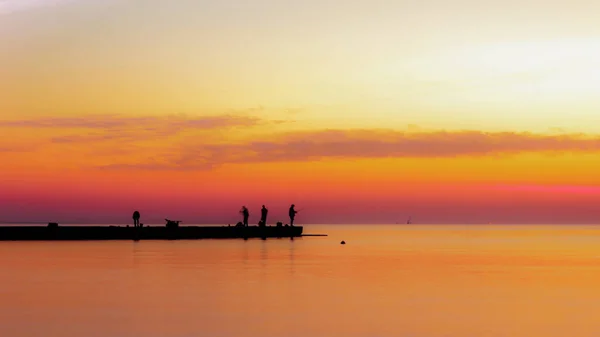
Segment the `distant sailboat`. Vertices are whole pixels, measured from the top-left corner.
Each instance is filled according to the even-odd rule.
[[[412,223],[410,215],[406,223],[407,224],[411,224]]]

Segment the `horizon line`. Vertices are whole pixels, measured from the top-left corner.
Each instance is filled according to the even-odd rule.
[[[573,223],[561,222],[557,223],[537,222],[516,222],[496,223],[492,222],[488,223],[472,222],[450,222],[444,223],[424,222],[422,223],[413,223],[409,224],[405,223],[310,223],[298,224],[297,226],[338,226],[368,226],[366,225],[375,226],[425,226],[448,225],[477,226],[484,225],[503,225],[507,226],[514,225],[561,225],[565,226],[590,225],[600,225],[600,222],[589,222]],[[110,226],[127,226],[132,224],[126,223],[107,222],[103,223],[85,222],[56,222],[60,225]],[[0,221],[0,225],[46,225],[54,221],[47,222],[31,221]],[[219,226],[236,225],[229,223],[186,223],[188,224],[182,223],[181,226]],[[144,225],[151,226],[164,226],[164,223],[144,223]],[[266,226],[271,226],[277,224],[275,223]],[[253,224],[252,226],[256,226],[259,224]]]

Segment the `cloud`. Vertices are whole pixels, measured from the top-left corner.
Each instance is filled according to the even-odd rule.
[[[157,169],[176,169],[180,170],[201,169],[209,169],[219,165],[233,163],[290,162],[330,159],[421,158],[445,158],[465,156],[483,156],[503,154],[515,154],[531,152],[543,153],[556,152],[593,152],[600,151],[600,137],[577,134],[559,135],[544,135],[528,133],[504,132],[494,132],[490,133],[475,131],[449,132],[445,131],[408,133],[389,130],[325,130],[313,132],[298,132],[273,136],[273,140],[260,140],[237,144],[183,144],[178,150],[178,155],[170,160],[168,165],[161,164],[153,167]],[[142,168],[128,164],[127,168]],[[114,166],[114,168],[123,168],[123,166]],[[148,169],[146,163],[143,168]]]
[[[285,136],[277,141],[259,141],[238,145],[227,145],[205,146],[196,150],[201,154],[206,150],[210,151],[210,156],[225,161],[278,161],[311,160],[325,158],[374,158],[397,157],[436,157],[479,156],[503,153],[538,152],[559,151],[600,151],[600,138],[590,138],[574,135],[552,136],[508,132],[494,133],[487,133],[475,131],[453,132],[408,133],[388,131],[358,130],[354,131],[329,130],[315,133],[298,133]]]
[[[73,153],[70,160],[84,167],[94,166],[94,161],[119,165],[129,164],[134,157],[146,163],[152,163],[155,157],[160,162],[170,163],[180,157],[178,140],[195,139],[199,137],[205,141],[217,141],[223,138],[224,133],[228,135],[234,133],[239,136],[242,130],[251,129],[255,126],[275,124],[280,122],[260,119],[256,117],[237,115],[191,116],[181,115],[132,117],[116,115],[102,115],[65,118],[42,118],[22,120],[0,120],[0,132],[5,135],[4,141],[0,141],[0,155],[9,155],[27,152],[66,154]],[[143,169],[147,170],[152,164],[147,164]]]
[[[18,133],[22,128],[35,137],[39,143],[38,151],[45,151],[46,145],[61,153],[73,150],[85,159],[80,165],[120,170],[138,169],[143,170],[207,170],[223,164],[313,161],[333,159],[420,158],[449,158],[453,157],[503,155],[532,153],[600,152],[600,135],[554,133],[540,134],[520,132],[442,131],[424,131],[412,125],[409,132],[387,129],[320,130],[272,133],[268,134],[253,132],[229,132],[233,128],[249,129],[261,125],[276,125],[282,121],[272,121],[244,115],[197,116],[181,115],[129,117],[117,115],[88,116],[65,118],[43,118],[13,121],[0,121],[0,129],[5,128]],[[0,153],[31,151],[32,147],[16,140],[10,143],[0,143]],[[201,136],[184,136],[184,131],[218,131],[206,133]],[[179,134],[183,137],[173,137]]]
[[[72,128],[95,129],[127,129],[145,127],[149,127],[154,128],[158,126],[162,127],[167,126],[179,128],[210,129],[222,127],[241,126],[252,126],[258,124],[261,120],[256,117],[233,115],[197,116],[189,116],[182,114],[177,115],[159,116],[128,117],[115,114],[110,115],[96,115],[76,117],[54,118],[43,118],[23,120],[8,120],[0,121],[0,127],[44,128],[63,128],[68,129]]]
[[[131,142],[161,138],[172,136],[184,131],[206,131],[242,127],[246,128],[268,123],[278,124],[279,121],[266,121],[256,117],[233,115],[195,116],[180,115],[129,117],[117,115],[96,115],[94,116],[87,116],[63,118],[43,118],[23,120],[8,120],[0,121],[0,128],[20,128],[29,130],[36,129],[49,129],[56,135],[49,138],[49,143],[64,144],[97,143],[116,141]]]
[[[600,194],[600,186],[580,185],[497,185],[492,187],[492,189],[510,191],[528,192],[551,193],[551,192],[563,194],[567,193],[570,194],[593,194],[595,195]]]

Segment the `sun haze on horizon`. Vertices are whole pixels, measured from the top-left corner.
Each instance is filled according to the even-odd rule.
[[[250,222],[258,222],[260,205],[266,204],[272,217],[284,220],[290,203],[307,210],[296,219],[300,223],[396,223],[411,217],[420,223],[598,223],[600,217],[600,155],[600,27],[597,22],[600,3],[592,0],[558,4],[535,0],[492,2],[470,0],[414,2],[408,1],[273,1],[200,1],[0,0],[0,128],[3,135],[0,141],[0,221],[126,222],[136,208],[148,222],[174,216],[188,223],[232,223],[242,205],[250,207]]]

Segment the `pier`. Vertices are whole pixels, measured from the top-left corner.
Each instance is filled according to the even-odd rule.
[[[46,226],[0,226],[0,241],[74,241],[97,240],[182,240],[215,239],[286,238],[302,237],[303,227],[299,226],[158,226],[154,227],[146,226],[139,227],[117,226],[60,226],[55,223],[51,223]]]

